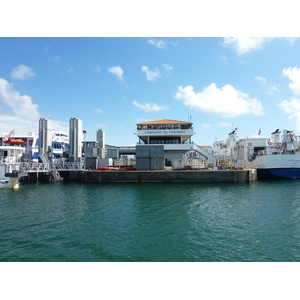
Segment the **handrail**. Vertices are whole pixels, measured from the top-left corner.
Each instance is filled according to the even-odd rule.
[[[40,163],[24,162],[20,164],[20,171],[22,172],[29,173],[42,172],[63,171],[77,171],[82,170],[82,167],[80,162],[74,162],[44,163]]]

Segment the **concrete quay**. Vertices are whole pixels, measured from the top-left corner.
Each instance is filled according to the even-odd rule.
[[[200,183],[240,183],[256,181],[257,179],[257,174],[256,169],[229,170],[180,170],[176,171],[172,170],[163,170],[141,171],[119,171],[111,170],[107,171],[87,170],[79,172],[77,179],[79,182],[94,183],[158,183],[175,183],[182,182],[193,183],[191,182]]]

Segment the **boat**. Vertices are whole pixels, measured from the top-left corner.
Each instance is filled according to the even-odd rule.
[[[30,132],[26,134],[16,135],[13,129],[8,135],[4,134],[0,134],[0,180],[8,183],[8,179],[5,175],[5,167],[10,166],[12,170],[17,170],[21,162],[38,162],[39,154],[38,152],[39,140],[38,134]],[[56,159],[61,159],[68,156],[69,144],[69,135],[62,131],[52,130],[52,139],[51,156]]]
[[[257,173],[258,179],[300,179],[300,134],[297,134],[290,130],[284,129],[282,133],[278,128],[272,133],[270,138],[249,138],[239,139],[235,131],[231,132],[225,140],[219,140],[214,142],[213,149],[213,155],[221,162],[227,162],[227,167],[240,168],[253,168],[257,169]]]

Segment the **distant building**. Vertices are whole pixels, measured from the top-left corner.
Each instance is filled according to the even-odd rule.
[[[194,134],[193,123],[181,121],[165,119],[161,119],[163,120],[150,121],[137,124],[137,133],[136,133],[139,138],[139,144],[154,145],[164,145],[164,151],[165,157],[169,162],[173,159],[182,159],[185,152],[189,151],[194,150],[195,146],[192,142],[191,138]]]

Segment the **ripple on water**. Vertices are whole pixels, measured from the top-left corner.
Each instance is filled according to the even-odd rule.
[[[300,214],[300,188],[297,181],[280,181],[278,182],[257,182],[248,184],[98,184],[53,183],[49,184],[22,184],[18,191],[1,188],[0,209],[0,261],[7,261],[300,261],[300,226],[298,221]]]

